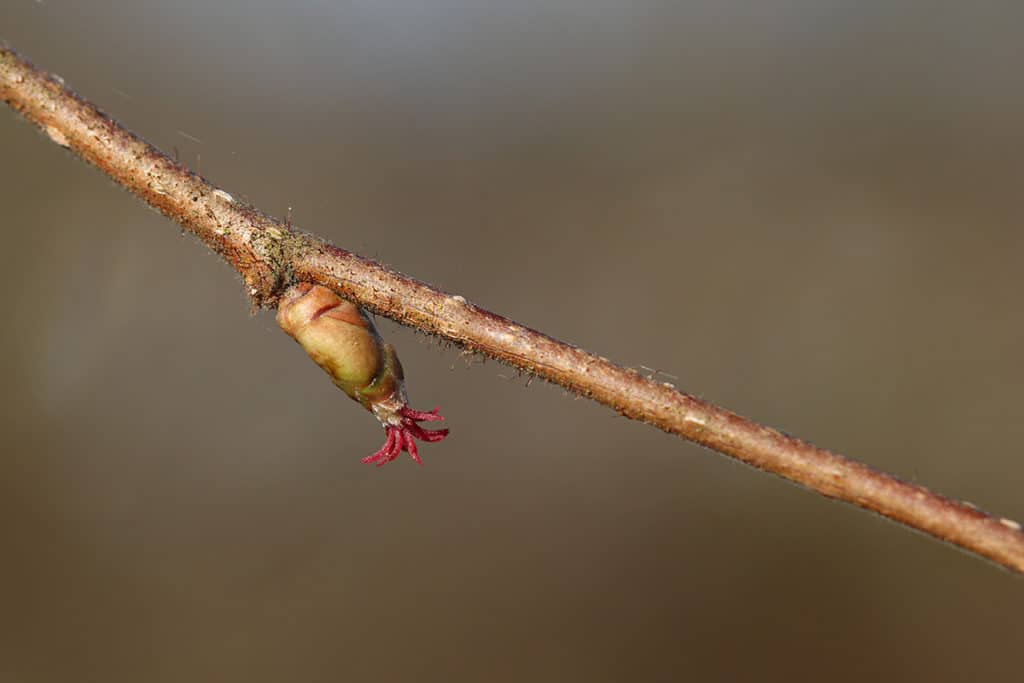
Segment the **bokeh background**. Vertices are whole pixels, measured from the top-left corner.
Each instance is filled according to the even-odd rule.
[[[672,2],[356,0],[3,1],[0,36],[158,146],[172,150],[227,190],[346,247],[629,366],[653,368],[680,387],[762,421],[1014,519],[1024,519],[1022,180],[1024,176],[1024,11],[1017,5],[869,1]],[[382,431],[328,382],[265,312],[251,317],[238,277],[195,241],[5,110],[0,113],[0,282],[6,295],[0,349],[0,682],[62,681],[641,680],[1019,681],[1024,582],[997,568],[872,516],[816,496],[517,374],[381,320],[382,331],[400,350],[416,407],[442,406],[453,435],[443,444],[424,447],[425,468],[404,460],[378,470],[357,462],[380,445]]]

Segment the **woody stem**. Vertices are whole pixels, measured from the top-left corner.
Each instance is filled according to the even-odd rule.
[[[0,47],[0,95],[12,108],[47,133],[50,139],[75,153],[195,235],[242,274],[255,305],[273,306],[288,284],[300,280],[320,284],[384,316],[480,352],[604,404],[622,414],[700,444],[828,496],[859,506],[958,546],[1015,571],[1024,573],[1024,536],[1018,523],[997,517],[757,423],[534,330],[297,230],[239,201],[182,166],[117,123],[47,73],[34,67],[11,49]]]

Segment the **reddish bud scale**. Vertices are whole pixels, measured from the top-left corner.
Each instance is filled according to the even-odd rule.
[[[415,441],[435,442],[443,440],[448,435],[448,429],[432,430],[423,428],[417,422],[442,420],[437,408],[429,412],[415,411],[408,407],[402,367],[392,346],[383,342],[370,320],[359,306],[340,297],[330,289],[308,283],[301,283],[288,288],[279,303],[277,321],[282,330],[294,338],[306,352],[331,378],[335,385],[374,414],[384,427],[387,435],[383,448],[361,461],[380,466],[395,459],[404,449],[418,463],[422,464]]]

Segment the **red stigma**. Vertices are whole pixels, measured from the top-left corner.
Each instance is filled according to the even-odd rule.
[[[384,445],[375,453],[362,459],[361,463],[374,464],[379,467],[396,459],[403,450],[409,453],[414,461],[422,465],[415,439],[426,442],[438,442],[444,439],[449,433],[448,429],[431,430],[422,428],[417,422],[442,421],[444,418],[438,414],[439,408],[426,412],[413,410],[407,406],[403,406],[398,412],[400,419],[400,425],[385,425],[386,437]]]

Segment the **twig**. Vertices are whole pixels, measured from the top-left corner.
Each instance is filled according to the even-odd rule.
[[[1024,533],[1017,522],[992,516],[968,504],[948,498],[754,422],[618,365],[473,305],[460,296],[451,295],[290,227],[239,201],[137,137],[70,90],[59,78],[37,69],[11,49],[0,46],[0,95],[10,106],[45,132],[52,141],[72,151],[187,229],[230,263],[243,277],[255,306],[275,306],[285,287],[299,280],[321,284],[377,313],[487,355],[613,408],[623,415],[660,428],[831,497],[854,504],[958,546],[1015,571],[1024,573]]]

